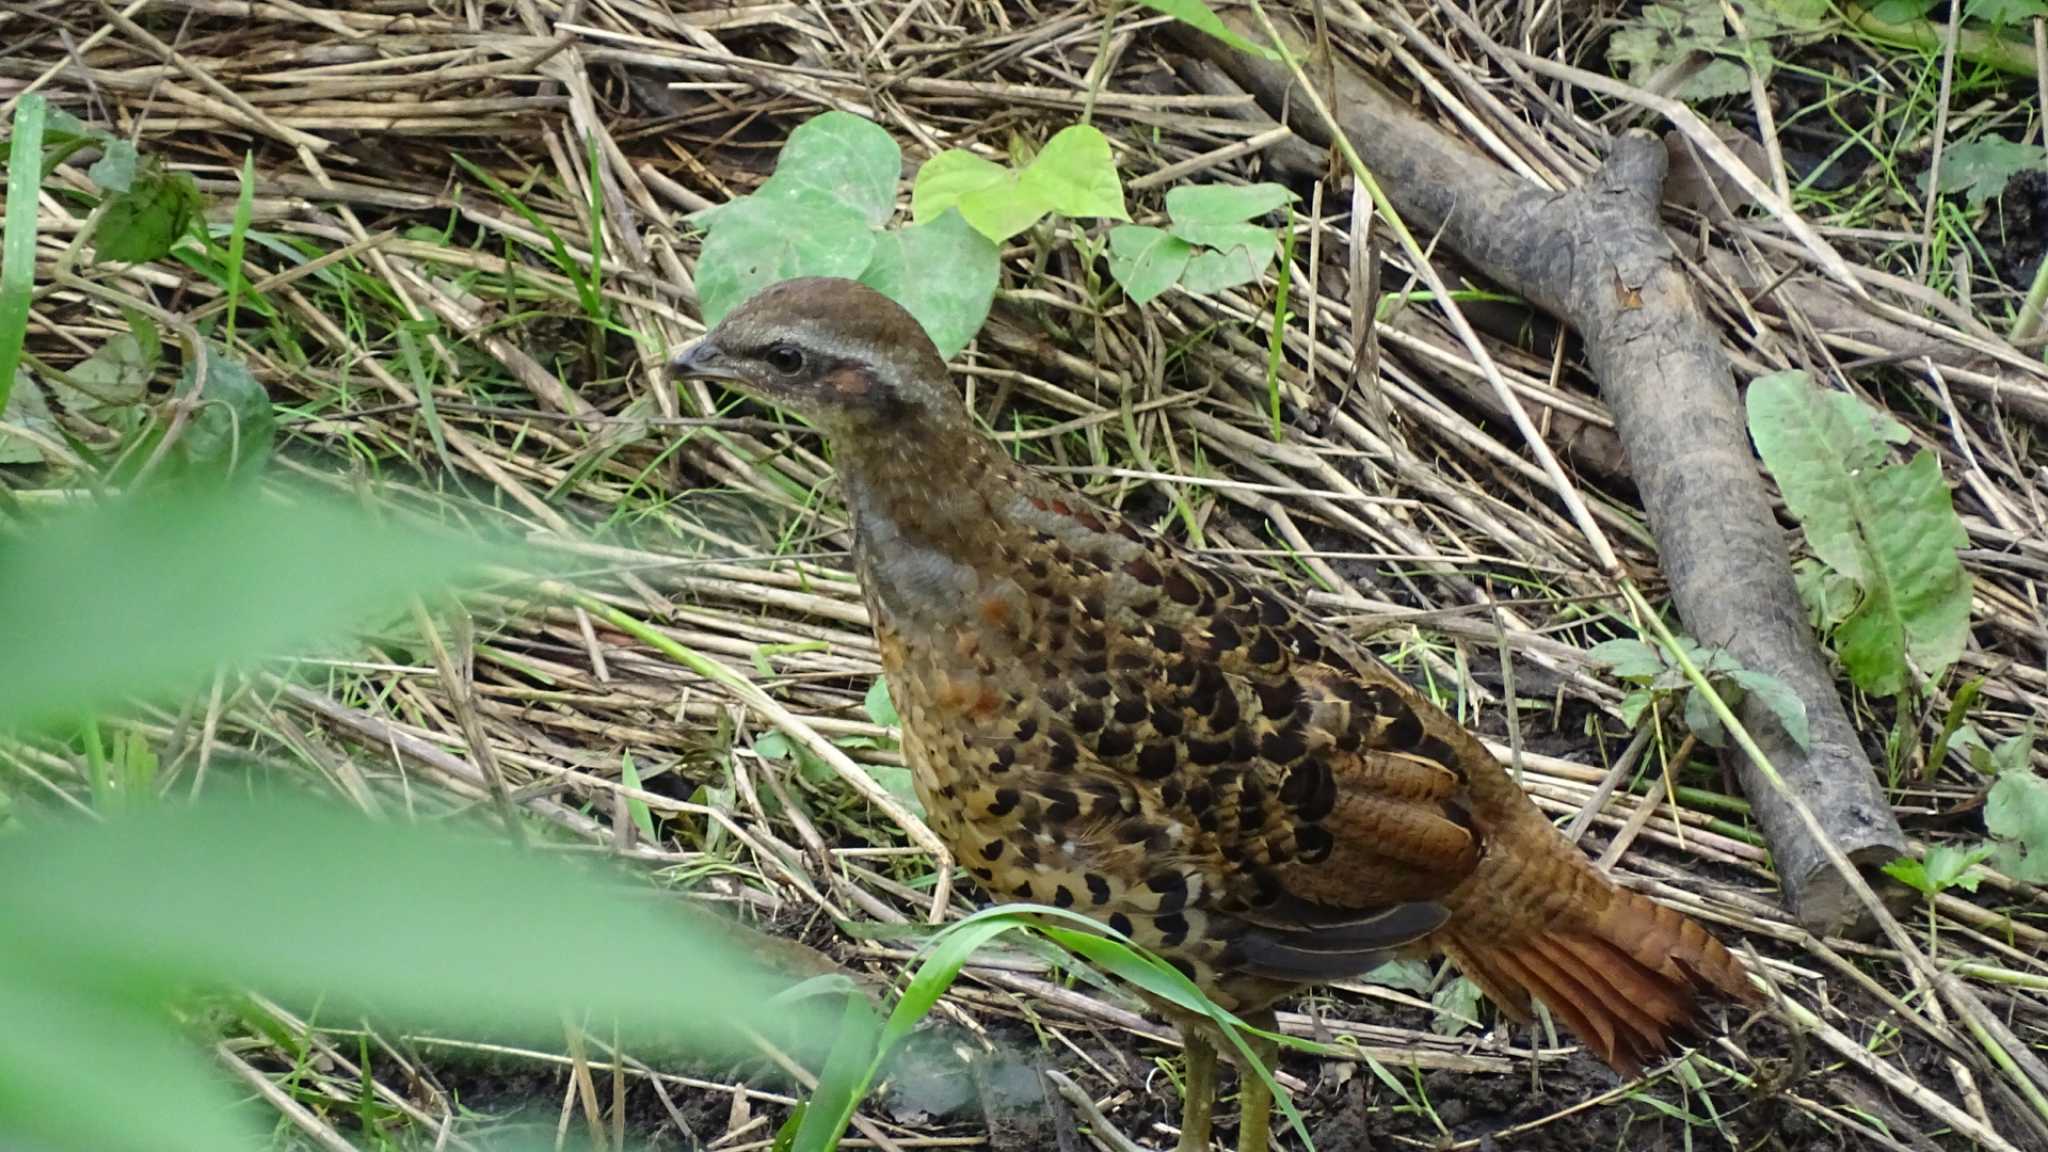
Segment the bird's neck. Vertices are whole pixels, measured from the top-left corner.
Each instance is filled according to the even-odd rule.
[[[842,439],[834,461],[856,529],[856,558],[870,606],[893,621],[943,627],[970,611],[1002,557],[1010,553],[1020,528],[1018,517],[1037,479],[969,426],[922,429],[913,424],[883,434]]]

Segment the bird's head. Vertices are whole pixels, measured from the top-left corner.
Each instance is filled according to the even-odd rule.
[[[893,300],[854,280],[835,278],[805,278],[780,282],[758,293],[725,316],[706,336],[670,360],[674,377],[716,379],[798,414],[831,436],[912,431],[963,419],[964,407],[950,384],[945,363],[919,322]]]

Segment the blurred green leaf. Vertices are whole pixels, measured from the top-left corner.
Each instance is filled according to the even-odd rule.
[[[178,491],[139,495],[21,526],[20,533],[0,539],[0,652],[0,728],[75,717],[125,700],[187,687],[217,668],[275,656],[287,646],[324,640],[403,604],[405,596],[444,585],[510,553],[471,541],[373,525],[360,511],[311,496],[290,502],[246,486],[222,492]]]
[[[1368,983],[1421,995],[1428,991],[1433,978],[1429,965],[1423,961],[1414,959],[1404,959],[1386,962],[1362,977]]]
[[[0,944],[0,1017],[8,1021],[0,1036],[0,1146],[58,1152],[259,1152],[272,1147],[253,1114],[236,1111],[237,1093],[194,1044],[172,1032],[163,1016],[103,998],[98,990],[15,971],[5,946]],[[138,937],[132,945],[146,950],[148,940]],[[11,920],[15,932],[27,926]]]
[[[646,803],[636,798],[628,798],[626,802],[628,807],[628,816],[644,842],[657,845],[660,839],[653,824],[651,812]],[[629,751],[621,757],[621,782],[627,787],[639,790],[644,790],[641,778]]]
[[[1702,742],[1713,748],[1722,748],[1726,746],[1727,740],[1725,729],[1717,713],[1712,709],[1705,694],[1695,688],[1686,692],[1683,705],[1683,717],[1688,729]],[[1724,701],[1732,706],[1736,702],[1723,693]]]
[[[1904,688],[1906,673],[1903,657],[1908,655],[1927,678],[1939,678],[1960,656],[1969,635],[1971,580],[1956,551],[1969,545],[1934,453],[1924,451],[1902,468],[1883,468],[1868,478],[1867,502],[1876,526],[1868,535],[1873,577],[1864,587],[1864,602],[1837,630],[1838,649],[1853,679],[1868,692],[1894,694]]]
[[[1773,60],[1767,44],[1761,40],[1767,24],[1749,28],[1754,39],[1746,43],[1729,33],[1718,0],[1674,0],[1670,3],[1647,5],[1636,19],[1617,30],[1608,41],[1607,56],[1611,65],[1626,65],[1626,79],[1640,87],[1692,60],[1698,65],[1667,91],[1677,99],[1694,102],[1749,92],[1749,73],[1740,60],[1746,53],[1768,78]],[[1753,19],[1756,8],[1747,6],[1744,14]]]
[[[824,998],[769,1003],[795,980],[748,955],[753,935],[599,868],[585,869],[473,834],[415,825],[379,825],[334,806],[282,794],[257,801],[236,797],[118,816],[101,825],[55,822],[0,841],[0,923],[0,1001],[9,1024],[0,1036],[0,1144],[97,1151],[268,1148],[261,1128],[238,1126],[201,1046],[180,1063],[168,1002],[202,991],[257,990],[304,1010],[371,1016],[508,1043],[558,1042],[564,1014],[599,1022],[628,1043],[680,1045],[714,1059],[745,1051],[738,1026],[752,1027],[814,1067],[839,1006]],[[633,973],[633,979],[572,979],[573,973]]]
[[[14,387],[8,391],[4,409],[0,409],[0,423],[22,430],[36,432],[50,438],[59,438],[57,427],[37,382],[25,370],[17,370]],[[44,452],[35,441],[0,428],[0,465],[15,464],[38,464],[44,462]]]
[[[1274,248],[1280,240],[1274,229],[1255,224],[1254,223],[1175,223],[1169,230],[1176,236],[1189,243],[1227,253],[1235,249],[1242,249],[1252,252]]]
[[[1885,865],[1883,871],[1927,896],[1934,896],[1952,887],[1961,887],[1967,891],[1976,892],[1982,877],[1973,871],[1975,866],[1991,856],[1996,846],[1989,844],[1980,844],[1966,850],[1946,845],[1934,845],[1927,850],[1925,862],[1909,857],[1902,857]]]
[[[2001,742],[1989,757],[1998,774],[1985,800],[1984,815],[1986,827],[1999,841],[1995,852],[1999,869],[2016,880],[2034,884],[2048,883],[2048,781],[2035,773],[2030,765],[2034,735],[2031,725],[2025,732]]]

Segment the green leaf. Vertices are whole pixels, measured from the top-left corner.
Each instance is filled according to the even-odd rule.
[[[2035,18],[2048,17],[2048,0],[1966,0],[1964,13],[1967,17],[1982,21],[1995,27],[2015,27]]]
[[[754,198],[785,200],[808,205],[832,202],[860,215],[866,224],[879,228],[895,213],[896,193],[902,170],[902,152],[887,130],[863,117],[835,110],[815,116],[793,131],[780,152],[774,174],[755,194]]]
[[[273,408],[267,393],[238,358],[210,347],[205,358],[206,375],[198,402],[173,450],[177,458],[197,475],[250,476],[258,474],[271,455],[276,428]],[[175,393],[188,398],[199,384],[196,364],[188,361]]]
[[[917,793],[910,769],[870,763],[866,768],[874,779],[915,814],[923,816],[925,812],[922,800]]]
[[[44,97],[35,92],[21,97],[15,111],[9,152],[5,219],[0,224],[0,413],[5,411],[17,377],[33,292],[43,133],[46,105]]]
[[[1638,22],[1618,30],[1610,37],[1607,53],[1610,64],[1627,66],[1627,80],[1639,86],[1698,52],[1708,61],[1670,90],[1680,100],[1694,102],[1749,92],[1749,72],[1735,59],[1718,58],[1717,53],[1740,52],[1743,46],[1727,32],[1721,9],[1715,0],[1683,0],[1675,4],[1654,4],[1644,8]],[[1768,77],[1770,58],[1766,47],[1754,42],[1748,46],[1759,67]]]
[[[2000,775],[2029,772],[2034,738],[2031,725],[2018,734],[2003,741],[1988,754],[1988,764],[1991,770]]]
[[[646,803],[636,798],[627,798],[629,818],[645,843],[658,844],[660,840],[652,820],[651,812]],[[621,782],[627,787],[637,790],[644,790],[641,778],[629,751],[622,756],[621,767]]]
[[[1985,827],[1999,840],[1996,855],[1999,869],[2015,879],[2036,884],[2048,882],[2048,780],[2032,772],[2031,755],[2034,736],[2031,726],[2024,732],[2001,743],[1988,757],[1998,774],[1987,795],[1984,810]]]
[[[95,262],[149,262],[167,255],[200,218],[203,201],[193,176],[184,172],[166,172],[152,157],[134,174],[129,189],[110,198],[92,239]]]
[[[1168,231],[1188,243],[1224,252],[1241,249],[1251,252],[1274,248],[1279,242],[1279,237],[1274,230],[1260,225],[1243,223],[1175,223]]]
[[[1944,150],[1940,170],[1940,191],[1947,194],[1963,193],[1969,206],[1974,209],[1999,196],[2009,181],[2021,172],[2048,168],[2048,149],[2040,145],[2025,145],[1995,135],[1988,135],[1954,144]],[[1922,172],[1918,187],[1925,195],[1932,172]]]
[[[912,192],[912,215],[919,224],[940,219],[948,208],[956,209],[973,229],[998,245],[1036,225],[1055,206],[1046,188],[1025,186],[1016,172],[972,153],[955,149],[940,153],[920,168]]]
[[[90,356],[71,367],[65,374],[77,387],[55,378],[48,381],[50,391],[64,408],[75,414],[89,415],[140,402],[156,367],[155,358],[138,338],[130,333],[118,333]]]
[[[375,526],[354,508],[308,497],[286,500],[241,486],[223,491],[182,491],[136,496],[29,524],[0,551],[0,651],[0,729],[75,717],[138,696],[186,689],[221,665],[238,665],[275,656],[289,646],[327,640],[381,613],[401,608],[407,596],[446,585],[505,552],[479,543]]]
[[[1927,852],[1924,870],[1925,878],[1937,893],[1956,886],[1975,893],[1981,880],[1981,875],[1973,871],[1976,865],[1989,858],[1995,852],[1995,844],[1978,844],[1964,850],[1947,845],[1933,845]]]
[[[860,211],[823,196],[762,199],[758,195],[724,205],[712,222],[700,253],[698,287],[702,320],[713,326],[729,311],[763,289],[784,280],[806,276],[858,277],[872,260],[877,234]]]
[[[1170,218],[1177,224],[1202,225],[1241,223],[1270,213],[1298,200],[1298,196],[1283,185],[1271,182],[1247,185],[1177,185],[1166,193],[1165,206]]]
[[[837,1035],[811,1097],[803,1103],[801,1120],[797,1121],[788,1145],[795,1152],[827,1152],[835,1147],[868,1087],[868,1071],[876,1059],[877,1027],[879,1023],[875,1010],[864,995],[854,994],[846,999]]]
[[[1802,558],[1794,563],[1795,586],[1806,609],[1811,626],[1823,633],[1830,632],[1855,609],[1858,597],[1857,587],[1852,579],[1813,559]]]
[[[1925,866],[1921,860],[1908,856],[1902,856],[1885,864],[1880,871],[1925,895],[1931,897],[1937,894],[1940,890],[1929,877]]]
[[[1052,209],[1071,218],[1105,218],[1128,221],[1122,188],[1107,138],[1100,130],[1086,124],[1075,124],[1056,133],[1019,176],[1019,188],[1031,196],[1042,196]]]
[[[1365,982],[1389,988],[1421,994],[1428,991],[1432,980],[1432,973],[1429,965],[1420,960],[1402,959],[1385,963],[1364,976]]]
[[[1185,241],[1159,228],[1136,225],[1120,225],[1111,229],[1108,236],[1110,272],[1133,303],[1141,305],[1163,293],[1180,279],[1193,253],[1192,247]]]
[[[1938,679],[1961,654],[1969,634],[1971,579],[1956,553],[1968,544],[1934,454],[1925,451],[1903,468],[1883,468],[1868,479],[1868,506],[1877,529],[1868,535],[1873,572],[1862,603],[1837,631],[1839,650],[1852,677],[1864,690],[1883,695],[1899,692],[1905,683],[1905,670],[1900,654],[1908,654],[1926,677]]]
[[[4,410],[0,410],[0,423],[18,429],[37,432],[46,437],[61,439],[61,434],[38,384],[25,370],[18,370],[14,388],[9,390]],[[39,464],[45,462],[44,452],[35,441],[0,429],[0,465]]]
[[[863,708],[872,723],[887,728],[897,727],[900,723],[900,716],[894,704],[889,686],[885,676],[877,676],[864,696]]]
[[[1886,696],[1904,688],[1907,654],[1931,677],[1938,677],[1960,653],[1968,631],[1970,579],[1955,552],[1968,542],[1933,454],[1924,452],[1904,467],[1886,465],[1887,445],[1902,435],[1896,421],[1877,416],[1850,395],[1817,390],[1801,373],[1782,373],[1755,379],[1748,393],[1748,423],[1758,449],[1816,554],[1831,568],[1854,580],[1863,598],[1836,631],[1837,647],[1854,681],[1865,691]]]
[[[1280,54],[1265,45],[1250,41],[1229,28],[1203,0],[1139,0],[1146,6],[1176,19],[1225,43],[1238,50],[1262,59],[1273,61],[1281,59]]]
[[[1205,250],[1196,252],[1190,259],[1179,281],[1183,290],[1193,295],[1208,295],[1258,280],[1278,254],[1272,246],[1261,249],[1235,248],[1228,251]]]
[[[912,218],[917,224],[935,219],[950,208],[958,207],[965,198],[992,190],[1014,186],[1016,177],[1007,167],[962,149],[949,149],[934,156],[920,167],[913,184],[912,197]],[[999,241],[1007,237],[990,236]]]
[[[1640,640],[1628,638],[1606,640],[1588,650],[1587,656],[1594,663],[1609,667],[1619,679],[1648,679],[1665,672],[1666,663],[1660,650]]]
[[[752,749],[757,756],[773,762],[780,762],[789,759],[793,751],[793,747],[786,736],[779,732],[768,732],[756,739],[752,745]]]
[[[1624,725],[1632,729],[1639,723],[1641,717],[1654,701],[1656,694],[1646,688],[1628,692],[1620,706],[1620,717]]]
[[[1870,578],[1862,534],[1867,528],[1857,517],[1861,496],[1859,477],[1883,463],[1887,454],[1886,442],[1861,405],[1845,405],[1831,397],[1845,394],[1827,392],[1812,385],[1804,372],[1794,371],[1761,376],[1752,382],[1747,393],[1748,425],[1764,463],[1775,478],[1791,515],[1802,524],[1809,542],[1822,562],[1861,584]]]
[[[109,142],[103,150],[102,155],[88,170],[87,176],[102,191],[110,193],[125,193],[131,189],[136,176],[139,157],[135,146],[127,140],[117,139]]]
[[[1431,1000],[1437,1011],[1431,1025],[1432,1031],[1439,1035],[1454,1036],[1477,1024],[1483,995],[1479,987],[1467,977],[1460,976],[1441,987]]]
[[[1937,0],[1879,0],[1867,9],[1871,17],[1889,24],[1906,24],[1923,19],[1935,6]]]
[[[1807,709],[1800,697],[1782,680],[1770,674],[1747,669],[1735,669],[1726,674],[1745,690],[1762,700],[1795,743],[1803,750],[1810,748],[1811,734]]]
[[[1737,6],[1752,20],[1760,13],[1769,13],[1772,23],[1787,29],[1803,31],[1821,31],[1833,14],[1831,0],[1764,0],[1760,3],[1745,0]],[[1758,30],[1752,26],[1751,30],[1754,35]]]
[[[1900,857],[1885,864],[1882,869],[1883,872],[1922,893],[1931,896],[1937,891],[1928,877],[1924,866],[1920,860],[1909,857]]]
[[[1714,748],[1724,748],[1727,742],[1726,732],[1718,715],[1710,706],[1704,694],[1695,688],[1687,691],[1684,702],[1683,717],[1688,729],[1702,742]]]
[[[1000,276],[1000,255],[994,243],[970,226],[958,210],[950,210],[934,219],[878,235],[871,262],[859,279],[897,302],[916,318],[944,357],[950,359],[969,345],[985,322]]]

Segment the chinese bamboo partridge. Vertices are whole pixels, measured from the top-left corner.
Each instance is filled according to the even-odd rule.
[[[1612,884],[1554,830],[1482,744],[1346,636],[1306,615],[1283,595],[1211,566],[1017,463],[976,430],[935,348],[915,319],[883,295],[846,279],[780,282],[743,304],[673,363],[677,374],[724,381],[803,416],[828,435],[855,529],[857,566],[903,726],[904,748],[932,826],[992,897],[1076,909],[1171,960],[1218,1002],[1252,1022],[1270,1022],[1273,1003],[1305,985],[1358,975],[1397,955],[1444,952],[1508,1014],[1525,1020],[1534,996],[1614,1068],[1633,1072],[1698,1020],[1697,993],[1711,989],[1743,1001],[1755,996],[1740,963],[1692,919]],[[1216,1040],[1197,1020],[1178,1019],[1190,1061],[1181,1148],[1208,1148]],[[1241,1095],[1239,1148],[1266,1152],[1271,1097],[1249,1076]]]

